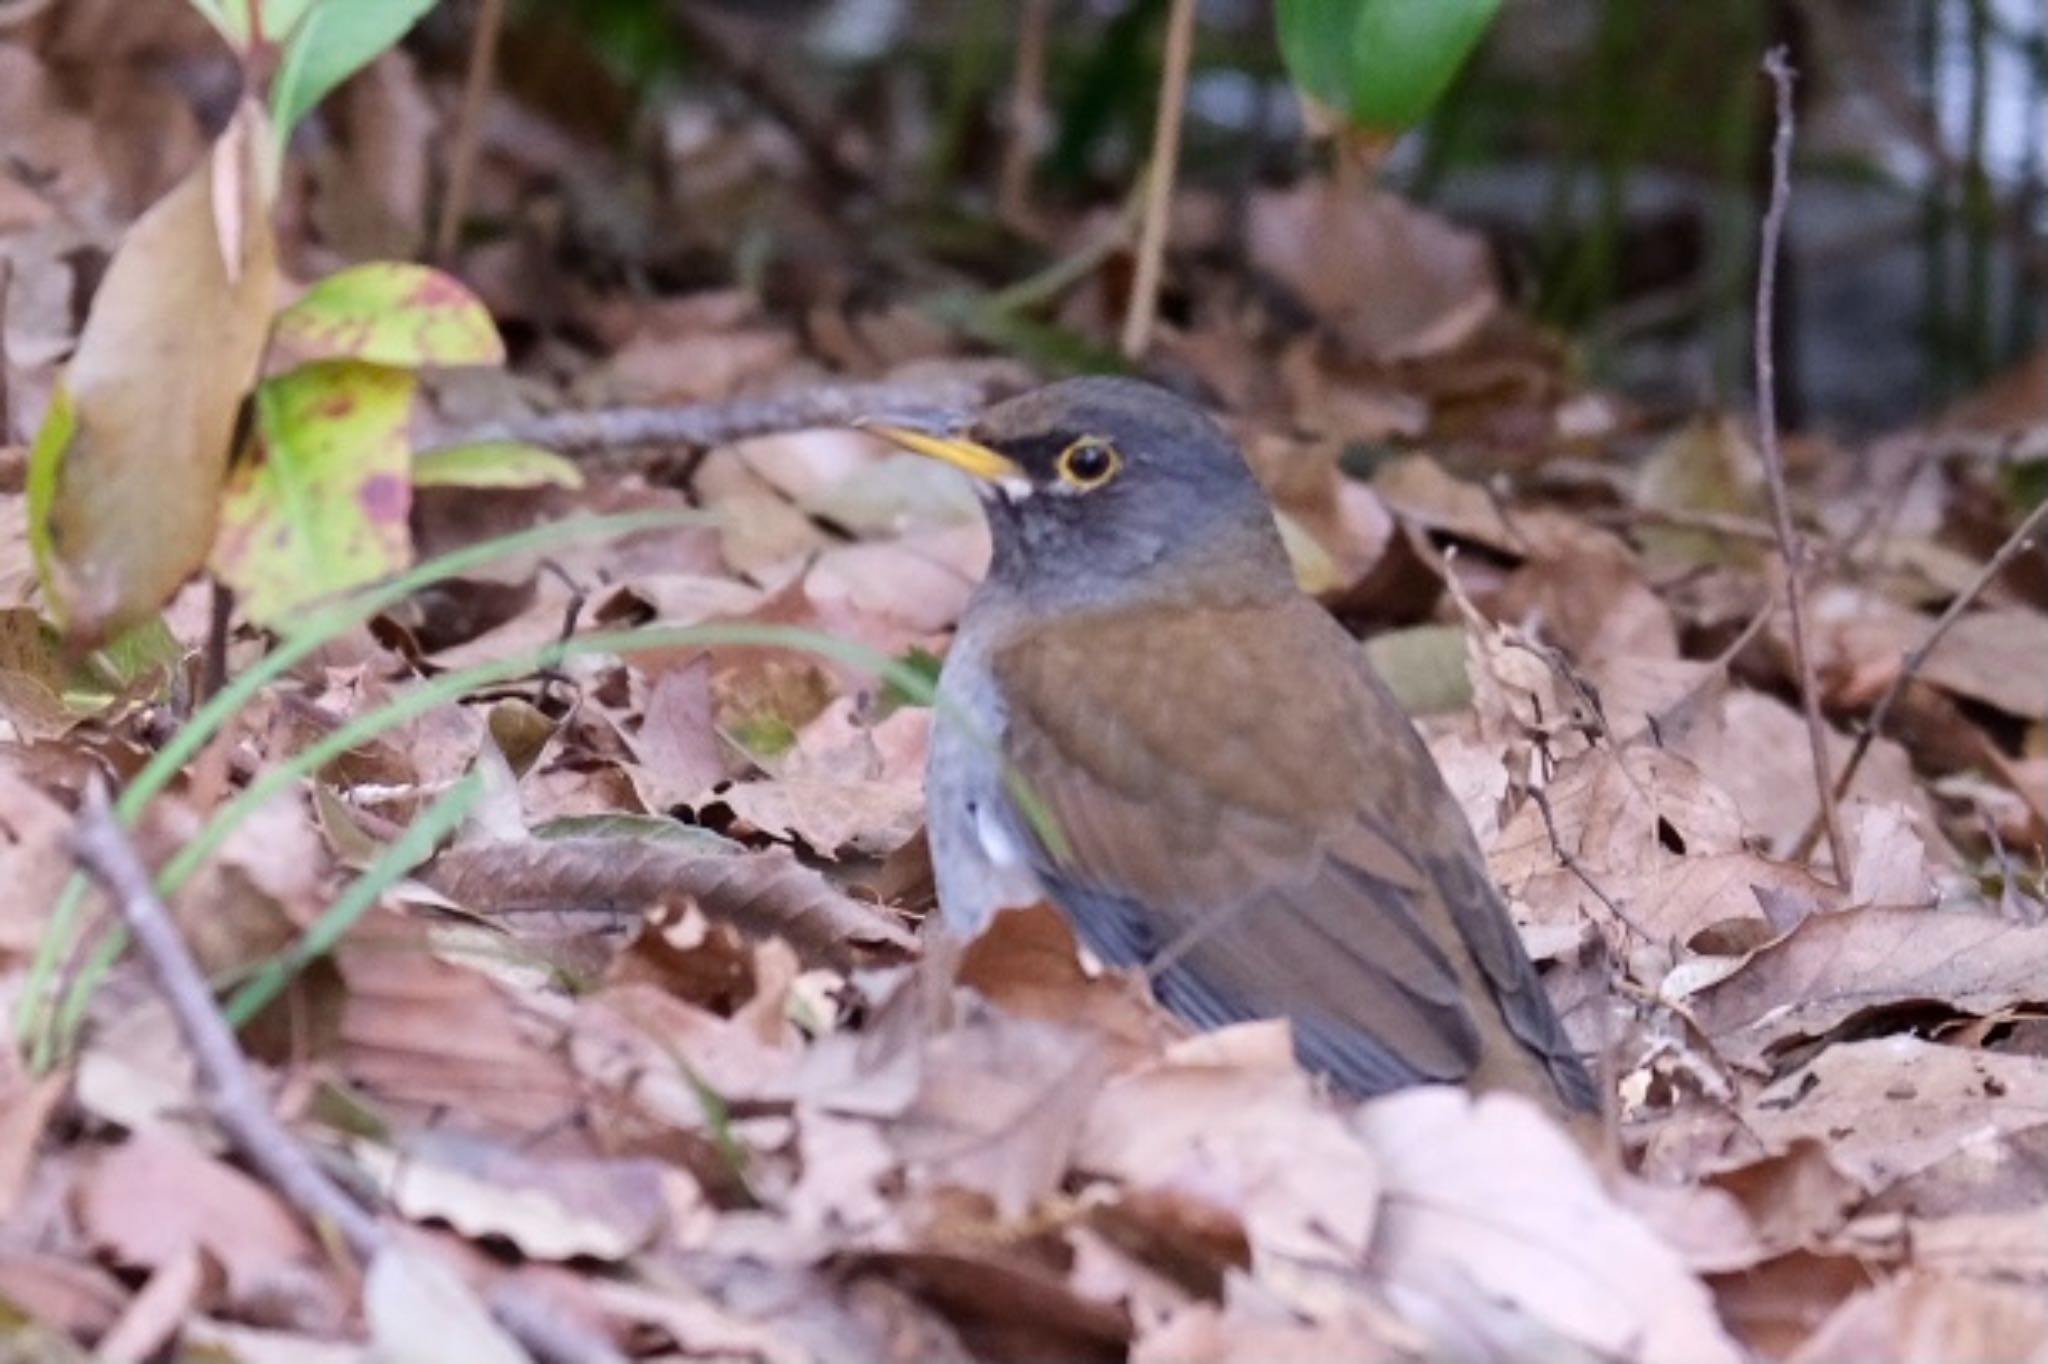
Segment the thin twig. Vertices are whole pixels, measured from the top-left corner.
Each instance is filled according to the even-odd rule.
[[[1173,0],[1168,20],[1161,89],[1151,155],[1145,171],[1147,196],[1132,291],[1121,339],[1121,350],[1128,359],[1140,359],[1148,347],[1155,318],[1171,212],[1197,8],[1195,0]]]
[[[1607,910],[1617,922],[1646,942],[1656,941],[1595,881],[1574,852],[1564,846],[1559,835],[1547,794],[1543,787],[1532,782],[1526,788],[1528,795],[1538,808],[1552,852],[1561,867],[1573,875]]]
[[[433,246],[434,258],[445,265],[454,258],[470,199],[481,134],[483,117],[493,83],[497,50],[504,23],[505,0],[479,0],[468,67],[449,147],[447,174]]]
[[[1656,712],[1646,714],[1643,728],[1618,742],[1617,747],[1630,747],[1646,738],[1663,747],[1665,730],[1676,720],[1707,697],[1716,687],[1725,685],[1728,673],[1735,661],[1761,633],[1774,613],[1774,593],[1767,590],[1762,603],[1743,628],[1706,666],[1707,671],[1677,698]]]
[[[756,398],[663,407],[633,407],[558,413],[479,425],[449,435],[444,445],[494,441],[518,441],[565,451],[596,451],[641,447],[707,447],[770,434],[845,425],[860,417],[931,418],[964,416],[982,404],[998,385],[994,380],[962,379],[929,383],[864,383],[819,385]]]
[[[0,256],[0,447],[11,443],[12,433],[9,393],[8,355],[6,341],[6,320],[13,275],[12,257]]]
[[[1830,769],[1816,679],[1807,639],[1803,582],[1803,548],[1792,518],[1775,412],[1775,366],[1772,343],[1776,275],[1790,193],[1791,155],[1795,131],[1792,94],[1794,75],[1782,45],[1767,53],[1762,67],[1775,88],[1777,127],[1773,141],[1770,197],[1762,226],[1755,311],[1755,356],[1759,444],[1770,490],[1773,525],[1785,567],[1792,650],[1822,816],[1837,880],[1845,879],[1849,849],[1842,832]]]
[[[216,1123],[251,1166],[312,1222],[337,1229],[355,1257],[366,1262],[386,1244],[387,1234],[373,1215],[349,1198],[296,1144],[270,1109],[205,979],[177,930],[133,844],[115,816],[103,785],[97,782],[89,789],[73,847],[80,861],[105,886],[144,957],[177,1022],[207,1092]]]
[[[1910,683],[1923,669],[1946,634],[2017,556],[2027,551],[2048,523],[2048,499],[2044,499],[1997,549],[1970,583],[1952,600],[1924,639],[1907,654],[1898,672],[1872,710],[1836,781],[1833,793],[1837,800],[1845,799],[1866,755],[1883,732],[1892,712]],[[1810,828],[1802,838],[1802,845],[1812,842],[1815,831]]]
[[[1013,229],[1034,236],[1040,225],[1031,203],[1031,178],[1047,128],[1045,89],[1047,40],[1052,0],[1024,0],[1019,18],[1004,150],[998,179],[997,218]]]
[[[270,1108],[202,972],[183,941],[131,839],[114,812],[103,783],[95,782],[89,789],[73,843],[78,860],[107,889],[162,992],[195,1063],[217,1124],[246,1162],[312,1224],[337,1230],[354,1257],[365,1264],[390,1245],[392,1239],[375,1215],[351,1199],[302,1149]],[[619,1352],[531,1298],[499,1293],[490,1303],[497,1322],[537,1359],[547,1364],[625,1364]]]

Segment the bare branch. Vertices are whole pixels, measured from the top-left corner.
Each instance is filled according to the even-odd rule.
[[[860,417],[928,418],[962,416],[980,406],[1000,385],[996,369],[986,376],[924,383],[861,383],[812,385],[761,397],[664,407],[632,407],[558,413],[484,424],[450,434],[445,446],[487,441],[517,441],[567,451],[600,451],[646,447],[710,447],[744,439],[792,431],[844,425]]]
[[[89,790],[73,846],[80,861],[108,890],[157,982],[191,1052],[217,1124],[246,1162],[310,1222],[337,1230],[354,1256],[366,1263],[390,1245],[391,1238],[374,1214],[352,1200],[317,1166],[274,1114],[195,960],[180,935],[130,837],[115,814],[103,784],[95,783]],[[542,1364],[624,1364],[624,1358],[607,1343],[528,1296],[500,1294],[490,1304],[499,1324]]]
[[[446,180],[433,245],[434,259],[444,264],[452,260],[459,243],[460,230],[467,213],[479,147],[483,116],[493,82],[497,49],[505,18],[505,0],[479,0],[471,51],[457,116],[450,140]]]
[[[2048,499],[2043,499],[1998,548],[1975,577],[1949,604],[1927,635],[1906,657],[1899,671],[1875,705],[1836,782],[1834,793],[1837,800],[1845,798],[1865,756],[1883,732],[1891,713],[1909,684],[1922,670],[1946,634],[2016,557],[2031,547],[2048,522]]]
[[[1146,168],[1146,204],[1131,297],[1121,338],[1121,349],[1126,358],[1137,359],[1147,350],[1155,318],[1175,182],[1197,7],[1194,0],[1173,0],[1168,20],[1161,89],[1151,155]]]
[[[80,861],[108,890],[157,982],[191,1052],[220,1129],[254,1169],[309,1220],[336,1228],[357,1258],[367,1261],[386,1243],[386,1234],[373,1215],[345,1195],[293,1140],[272,1111],[204,977],[179,934],[129,836],[115,816],[102,783],[92,785],[73,845]]]
[[[1793,659],[1825,830],[1838,882],[1845,878],[1849,848],[1842,834],[1813,665],[1807,639],[1803,579],[1804,549],[1792,518],[1775,412],[1775,370],[1772,335],[1777,267],[1790,193],[1790,165],[1795,129],[1792,95],[1794,75],[1782,46],[1768,52],[1762,67],[1774,85],[1777,125],[1773,141],[1771,189],[1761,235],[1755,317],[1755,358],[1759,444],[1770,490],[1773,527],[1785,568]]]

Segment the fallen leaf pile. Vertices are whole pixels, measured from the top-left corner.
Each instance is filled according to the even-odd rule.
[[[1573,381],[1560,345],[1501,301],[1477,238],[1418,208],[1312,181],[1250,197],[1248,253],[1290,307],[1265,310],[1193,272],[1189,312],[1159,337],[1161,371],[1208,396],[1272,492],[1302,580],[1358,630],[1425,732],[1612,1107],[1593,1153],[1519,1099],[1430,1089],[1347,1106],[1298,1071],[1278,1023],[1188,1037],[1134,981],[1094,970],[1047,907],[1005,914],[941,991],[917,944],[931,899],[921,782],[933,714],[845,657],[719,643],[590,656],[474,694],[349,751],[247,821],[172,906],[205,970],[226,982],[283,947],[427,807],[466,779],[481,791],[455,835],[240,1034],[276,1109],[325,1166],[401,1228],[407,1254],[366,1275],[227,1151],[148,976],[124,964],[95,995],[76,1059],[43,1076],[0,1047],[0,1356],[49,1360],[519,1360],[476,1303],[509,1287],[643,1360],[1604,1359],[1651,1362],[2016,1359],[2048,1356],[2048,561],[2037,546],[1977,590],[1979,570],[2040,489],[2048,393],[2023,386],[1855,450],[1792,442],[1831,772],[1950,601],[1977,594],[1905,687],[1841,802],[1842,847],[1824,838],[1759,459],[1739,419],[1658,420]],[[137,840],[158,863],[258,774],[423,680],[582,632],[711,624],[804,627],[929,672],[988,557],[986,534],[958,476],[845,429],[780,432],[634,462],[589,458],[584,488],[419,489],[412,525],[421,556],[579,511],[703,510],[704,519],[554,550],[423,592],[324,649],[258,698],[153,806]],[[800,309],[736,289],[652,296],[555,269],[516,231],[473,244],[454,265],[525,345],[514,377],[439,376],[423,442],[539,408],[714,400],[866,379],[1008,391],[1033,378],[925,310],[853,300],[859,261],[835,234]],[[17,431],[33,430],[79,337],[75,276],[205,145],[159,66],[109,64],[124,99],[60,96],[49,70],[77,33],[54,24],[32,46],[0,42],[0,153],[49,176],[0,180],[8,394]],[[39,627],[18,485],[0,497],[0,997],[11,1020],[71,862],[69,840],[90,782],[130,774],[186,713],[211,602],[191,587],[167,614],[178,655],[130,677],[83,676]],[[393,56],[344,92],[318,155],[297,159],[279,256],[287,285],[426,230],[414,131],[439,119],[427,76]],[[480,201],[514,205],[578,161],[572,132],[527,137],[509,98],[487,119]],[[725,125],[688,147],[703,233],[721,202],[788,182],[784,153]],[[1101,342],[1113,332],[1117,282],[1104,270],[1059,302],[1060,325]],[[202,45],[205,31],[167,18],[155,50]],[[231,674],[268,647],[248,628],[231,639]],[[1188,193],[1189,254],[1214,208]]]

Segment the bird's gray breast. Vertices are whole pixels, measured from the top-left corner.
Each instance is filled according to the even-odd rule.
[[[987,636],[970,617],[949,650],[940,681],[927,769],[928,834],[941,912],[952,929],[964,938],[979,935],[1000,909],[1033,903],[1044,894],[1032,866],[1033,850],[1028,831],[1020,826],[1005,787],[1001,747],[1007,712],[990,668]]]

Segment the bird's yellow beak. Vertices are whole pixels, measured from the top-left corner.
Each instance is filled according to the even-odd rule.
[[[856,427],[911,452],[948,463],[977,478],[991,482],[1001,482],[1023,478],[1023,469],[1004,455],[979,443],[959,437],[940,435],[907,427],[862,419],[855,422]]]

